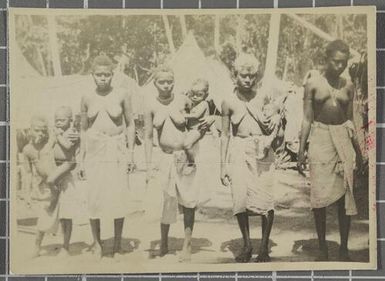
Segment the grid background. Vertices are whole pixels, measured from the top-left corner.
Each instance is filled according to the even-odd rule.
[[[242,281],[250,280],[265,281],[276,281],[280,280],[293,281],[316,281],[320,280],[329,281],[366,281],[385,280],[385,189],[382,185],[385,181],[385,154],[382,145],[382,141],[385,137],[385,116],[384,112],[385,90],[385,0],[0,0],[0,281],[116,281],[130,281],[134,280],[147,281],[164,281],[173,280],[178,281],[213,280]],[[91,275],[43,276],[39,275],[31,276],[25,276],[9,275],[9,232],[8,228],[9,196],[9,101],[8,56],[7,25],[7,7],[65,8],[196,8],[264,8],[309,7],[341,6],[345,5],[377,5],[377,145],[377,204],[378,226],[378,271],[305,271],[281,272],[217,273],[161,274],[129,275],[120,274],[114,275]]]

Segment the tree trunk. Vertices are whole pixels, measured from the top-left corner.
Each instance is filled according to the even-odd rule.
[[[187,34],[187,29],[186,24],[185,17],[184,15],[180,15],[179,17],[180,19],[182,32],[182,36],[183,40],[186,38]]]
[[[236,43],[237,53],[239,54],[242,50],[242,34],[244,23],[244,15],[238,15],[237,21],[236,36]]]
[[[172,37],[172,33],[170,28],[168,19],[166,15],[162,15],[162,17],[165,27],[166,35],[170,49],[171,53],[174,54],[176,53],[175,48]]]
[[[62,73],[60,61],[60,52],[57,40],[57,32],[55,16],[53,15],[49,15],[47,16],[48,26],[49,44],[53,66],[55,76],[62,76]]]
[[[264,77],[268,79],[270,81],[275,75],[276,65],[277,61],[278,45],[279,41],[280,21],[280,14],[272,14],[270,20],[269,33],[268,42],[268,46],[266,59],[266,63]]]
[[[214,35],[214,46],[217,54],[221,53],[220,52],[220,42],[219,44],[220,38],[220,31],[219,33],[220,25],[220,17],[217,13],[217,15],[215,15]]]

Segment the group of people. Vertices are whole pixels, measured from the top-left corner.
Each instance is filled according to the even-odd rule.
[[[86,181],[88,186],[87,201],[93,240],[90,250],[100,257],[103,253],[103,241],[101,235],[104,224],[114,224],[113,254],[122,254],[121,241],[128,195],[127,175],[135,170],[134,158],[135,132],[131,95],[122,89],[112,87],[113,63],[107,56],[102,55],[95,58],[92,68],[92,75],[96,85],[95,90],[84,94],[81,100],[81,127],[79,131],[74,125],[71,108],[61,106],[55,113],[55,128],[52,134],[48,129],[47,120],[39,115],[31,119],[31,141],[23,150],[25,167],[30,177],[31,190],[35,191],[33,199],[41,206],[38,218],[36,245],[34,255],[38,256],[44,234],[55,229],[58,219],[62,226],[64,240],[62,254],[68,254],[72,227],[71,214],[74,208],[71,201],[75,181],[73,171],[76,165],[80,179]],[[270,262],[268,245],[274,219],[274,198],[272,193],[275,154],[284,140],[283,103],[271,97],[267,88],[261,87],[258,81],[262,80],[258,61],[252,54],[240,54],[234,62],[235,87],[223,94],[221,109],[222,125],[220,159],[220,178],[223,185],[231,187],[234,214],[237,219],[243,240],[243,246],[235,258],[236,262],[245,263],[252,259],[252,248],[250,236],[249,216],[258,215],[262,217],[262,237],[256,262]],[[349,48],[345,42],[338,40],[329,43],[326,49],[326,62],[322,71],[310,71],[304,86],[304,116],[301,133],[297,169],[303,175],[308,157],[310,166],[311,200],[319,242],[319,261],[328,261],[328,251],[325,237],[326,229],[325,207],[337,202],[341,241],[340,248],[340,261],[349,261],[348,248],[348,238],[351,216],[357,213],[353,193],[354,172],[361,162],[360,151],[355,134],[352,119],[353,88],[351,83],[340,76],[347,66],[349,55]],[[207,99],[209,92],[209,83],[203,78],[195,79],[185,95],[174,93],[174,72],[164,65],[155,71],[153,79],[155,94],[146,96],[144,106],[144,131],[145,159],[147,166],[146,182],[151,189],[153,136],[156,135],[162,158],[159,173],[154,178],[162,185],[163,197],[160,224],[160,257],[168,254],[168,236],[171,224],[177,222],[178,206],[182,209],[185,235],[180,261],[188,261],[191,257],[191,241],[200,186],[192,183],[200,166],[196,158],[200,141],[214,124],[214,117],[209,114]],[[305,148],[310,134],[310,146],[307,154]]]

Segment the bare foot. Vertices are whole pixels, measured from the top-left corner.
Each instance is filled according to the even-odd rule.
[[[250,247],[244,247],[242,251],[235,259],[236,262],[241,263],[247,263],[251,260],[252,254],[252,248]]]
[[[255,262],[257,263],[261,263],[270,262],[271,260],[271,259],[268,253],[267,252],[263,252],[261,253],[256,257]]]
[[[188,242],[186,246],[185,244],[184,246],[181,253],[179,257],[179,262],[190,262],[191,260],[191,242]]]
[[[70,256],[69,251],[63,248],[62,247],[57,255],[57,257],[64,258],[68,257]]]
[[[102,247],[97,243],[93,243],[88,249],[89,252],[91,252],[91,254],[99,258],[103,257],[102,256]]]
[[[337,260],[344,262],[350,262],[352,261],[349,255],[349,253],[348,249],[340,249],[339,252],[339,259]]]
[[[162,257],[166,255],[166,253],[167,255],[169,251],[168,249],[168,245],[166,244],[162,245],[164,244],[161,244],[160,249],[160,251],[159,256]]]
[[[31,257],[31,258],[35,258],[40,256],[40,247],[36,246],[35,246],[32,252]]]

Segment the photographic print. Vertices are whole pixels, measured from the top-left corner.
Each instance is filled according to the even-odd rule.
[[[15,274],[203,272],[297,270],[375,269],[377,265],[376,242],[375,173],[376,141],[375,54],[375,27],[376,15],[374,6],[301,9],[145,10],[111,10],[9,9],[11,149],[10,271]]]

